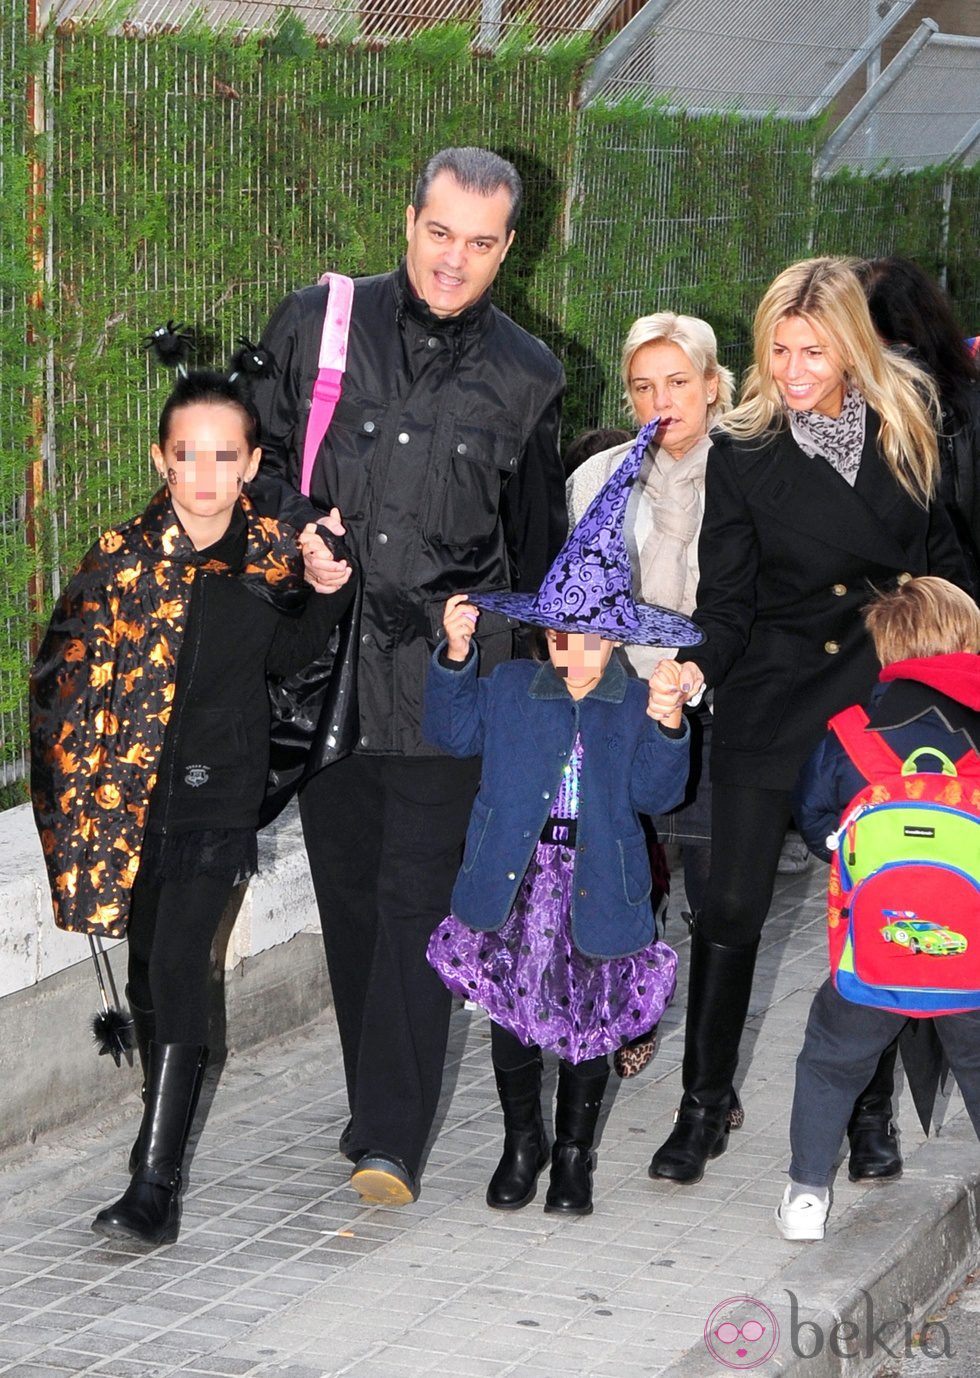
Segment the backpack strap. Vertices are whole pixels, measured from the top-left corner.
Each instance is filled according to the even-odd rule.
[[[902,761],[878,732],[868,729],[869,718],[862,705],[854,705],[835,715],[827,725],[835,734],[852,763],[868,782],[883,776],[901,774]]]
[[[300,490],[304,496],[309,496],[313,469],[317,453],[329,426],[341,394],[353,300],[353,280],[343,275],[327,272],[318,281],[329,288],[320,344],[317,375],[313,385],[304,443]]]

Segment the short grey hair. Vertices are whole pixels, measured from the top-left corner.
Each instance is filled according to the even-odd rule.
[[[664,311],[639,318],[632,324],[625,340],[621,357],[621,375],[624,387],[623,401],[636,419],[629,389],[631,363],[636,352],[646,344],[663,342],[676,344],[683,350],[696,370],[706,380],[717,379],[716,401],[708,406],[707,425],[709,429],[732,407],[735,382],[732,372],[718,362],[716,336],[712,327],[700,318]]]
[[[515,227],[520,211],[523,194],[523,187],[520,175],[512,163],[488,150],[475,147],[449,147],[438,152],[425,163],[417,181],[413,201],[414,212],[419,215],[425,206],[433,179],[442,172],[448,172],[462,189],[489,197],[503,186],[510,193],[511,203],[506,225],[508,233]]]

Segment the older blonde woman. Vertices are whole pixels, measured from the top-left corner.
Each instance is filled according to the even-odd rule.
[[[636,319],[624,342],[621,364],[625,400],[639,426],[659,416],[662,423],[644,469],[638,502],[631,514],[629,533],[637,549],[642,599],[689,615],[695,607],[698,582],[698,540],[704,509],[704,474],[710,442],[707,431],[728,411],[733,395],[733,375],[718,363],[716,336],[710,325],[696,317],[661,312]],[[707,763],[712,718],[706,705],[691,711],[691,774],[684,804],[656,820],[659,839],[682,845],[686,897],[693,914],[700,910],[707,881],[710,846],[710,803]],[[596,454],[572,474],[567,486],[570,523],[575,524],[631,446],[631,441]],[[660,658],[673,652],[655,648],[626,646],[626,656],[638,677],[648,678]]]

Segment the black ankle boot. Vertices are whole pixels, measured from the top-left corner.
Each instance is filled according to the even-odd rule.
[[[150,1043],[155,1039],[155,1011],[151,1009],[142,1009],[133,1003],[128,986],[126,993],[133,1024],[136,1046],[142,1071],[143,1081],[140,1094],[145,1103],[146,1084]],[[129,1172],[134,1173],[138,1164],[139,1136],[133,1144],[129,1159]]]
[[[586,1076],[577,1075],[564,1061],[559,1068],[555,1121],[556,1140],[553,1148],[549,1187],[544,1208],[546,1212],[580,1215],[590,1214],[593,1210],[592,1187],[593,1158],[592,1153],[596,1128],[609,1075],[608,1067],[598,1075]]]
[[[504,1115],[505,1133],[503,1153],[490,1181],[486,1195],[487,1206],[501,1210],[516,1210],[530,1203],[536,1194],[537,1177],[548,1161],[548,1142],[543,1123],[540,1102],[542,1063],[539,1055],[533,1062],[516,1069],[494,1068],[498,1094]]]
[[[857,1099],[847,1129],[850,1151],[848,1175],[851,1182],[894,1180],[902,1174],[903,1162],[898,1148],[897,1131],[892,1118],[892,1099],[897,1048],[897,1039],[883,1052],[871,1081]]]
[[[758,940],[733,948],[706,941],[695,926],[692,934],[683,1075],[684,1090],[671,1135],[652,1157],[648,1176],[688,1185],[701,1181],[707,1161],[720,1155],[727,1147],[729,1130],[741,1126],[745,1116],[731,1082],[737,1066],[738,1048],[749,1004]]]
[[[133,1239],[152,1245],[175,1242],[179,1231],[181,1172],[184,1153],[206,1066],[207,1048],[193,1044],[161,1044],[154,1041],[149,1044],[148,1071],[143,1118],[138,1141],[138,1163],[129,1187],[119,1201],[98,1213],[91,1228],[97,1233],[111,1237]]]

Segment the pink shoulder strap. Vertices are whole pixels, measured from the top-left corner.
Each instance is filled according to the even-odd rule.
[[[309,496],[313,467],[317,453],[331,421],[341,394],[353,298],[353,283],[350,277],[328,272],[321,276],[318,283],[330,287],[322,330],[317,375],[313,388],[304,444],[300,489],[304,496]]]
[[[830,720],[828,726],[835,733],[853,764],[868,781],[887,775],[901,774],[902,761],[878,732],[867,730],[869,720],[864,708],[859,705],[853,705],[836,715]]]

